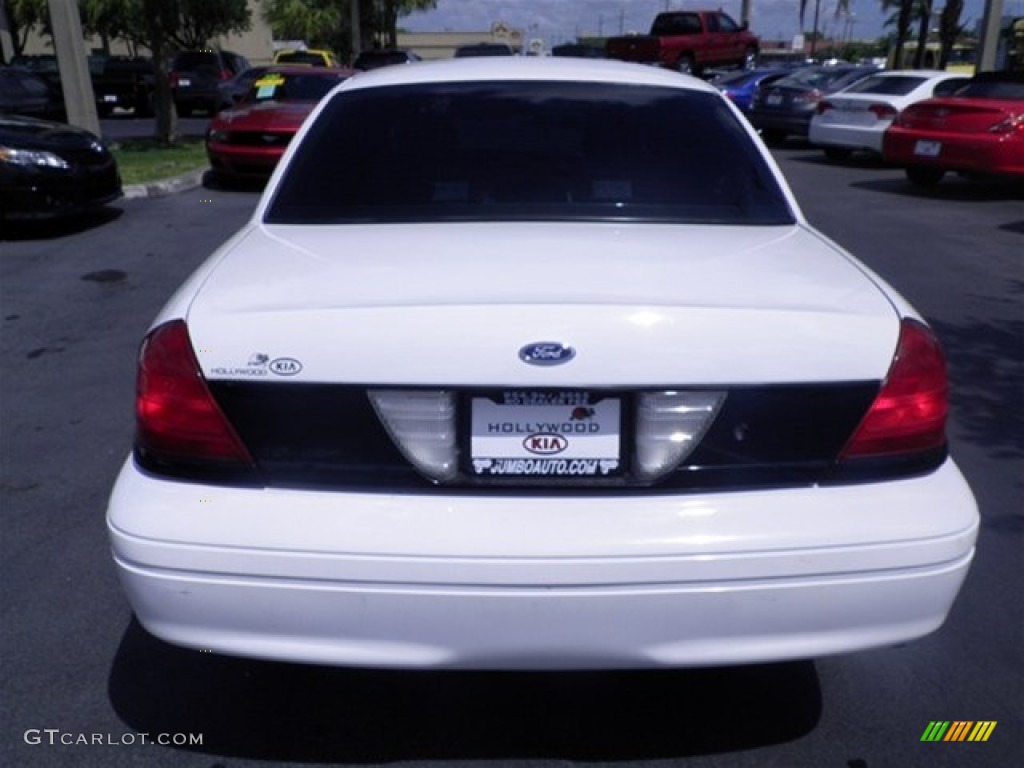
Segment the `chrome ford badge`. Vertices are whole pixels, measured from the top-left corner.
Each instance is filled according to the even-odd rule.
[[[547,366],[559,365],[566,363],[575,357],[575,350],[571,347],[558,342],[535,342],[522,347],[519,351],[519,358],[530,365]]]

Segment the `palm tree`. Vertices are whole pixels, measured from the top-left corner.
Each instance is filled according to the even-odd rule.
[[[903,49],[908,36],[913,17],[916,0],[881,0],[883,10],[897,9],[897,13],[890,20],[889,24],[895,18],[896,30],[896,38],[893,58],[894,66],[899,67],[902,60]]]
[[[812,33],[810,54],[813,59],[815,53],[818,34],[818,24],[821,0],[815,0],[813,29]],[[850,0],[837,0],[835,10],[835,17],[837,18],[849,12]],[[800,0],[800,9],[799,13],[801,28],[802,31],[808,0]]]

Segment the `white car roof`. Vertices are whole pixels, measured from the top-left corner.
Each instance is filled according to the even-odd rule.
[[[527,57],[513,56],[429,61],[418,63],[414,67],[382,68],[352,77],[342,85],[342,91],[368,87],[431,83],[487,81],[577,81],[672,87],[714,93],[718,91],[699,79],[660,68],[617,61],[552,57]]]

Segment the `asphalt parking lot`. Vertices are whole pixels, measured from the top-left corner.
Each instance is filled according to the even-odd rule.
[[[2,720],[0,764],[12,766],[227,766],[408,763],[554,766],[568,762],[716,767],[855,768],[1017,765],[1024,750],[1024,607],[1017,594],[1024,570],[1024,193],[1019,186],[952,179],[924,194],[910,189],[899,172],[868,158],[838,167],[798,143],[774,152],[811,221],[900,290],[933,324],[946,347],[953,381],[952,450],[979,500],[983,522],[975,566],[945,628],[908,646],[828,659],[748,668],[648,672],[531,674],[386,672],[262,663],[174,648],[152,638],[132,620],[109,561],[103,517],[107,494],[131,443],[134,353],[147,325],[180,281],[248,217],[257,199],[255,191],[196,188],[164,198],[121,201],[100,215],[61,225],[3,231],[0,238],[0,510],[2,514]],[[922,743],[923,731],[934,720],[989,720],[998,723],[986,743]]]

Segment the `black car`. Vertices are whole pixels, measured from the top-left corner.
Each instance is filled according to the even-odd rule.
[[[480,43],[468,44],[458,47],[454,54],[454,58],[482,57],[503,56],[510,56],[514,55],[513,49],[507,43],[498,43],[482,42]]]
[[[173,59],[169,70],[170,82],[177,111],[181,116],[188,116],[198,110],[213,114],[223,106],[221,85],[250,67],[249,62],[242,56],[231,52],[207,49],[178,52]]]
[[[823,65],[800,68],[764,87],[759,87],[754,95],[748,115],[750,121],[768,143],[780,143],[789,135],[804,137],[808,135],[810,122],[824,96],[846,87],[878,71],[877,67],[848,65]]]
[[[114,158],[105,145],[92,133],[72,126],[13,115],[2,115],[0,119],[0,219],[39,219],[73,214],[104,205],[120,197],[122,192],[120,175]]]
[[[145,57],[95,56],[90,58],[90,70],[97,110],[100,117],[107,117],[117,108],[133,110],[137,116],[148,116],[152,114],[152,100],[155,77],[155,72],[152,60]]]
[[[413,52],[405,49],[387,48],[385,49],[371,49],[360,52],[353,63],[352,68],[363,71],[367,71],[387,66],[415,63],[421,61],[420,57]]]
[[[62,97],[43,77],[32,72],[12,67],[0,67],[0,115],[14,114],[35,117],[43,119],[61,120],[65,119],[65,109]]]

